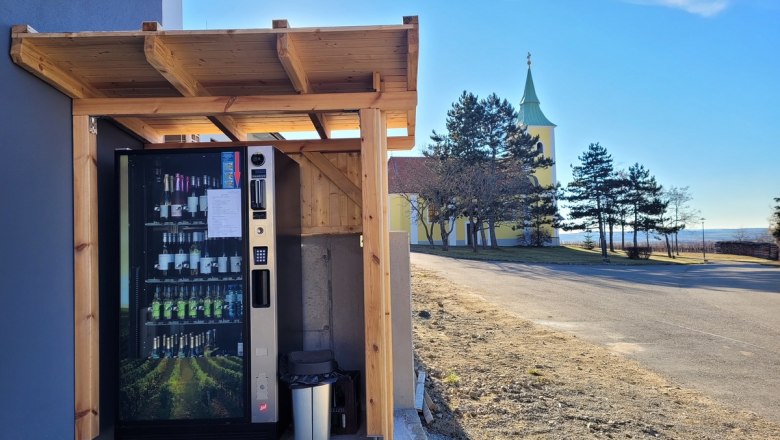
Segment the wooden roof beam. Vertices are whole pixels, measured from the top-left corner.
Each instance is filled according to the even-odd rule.
[[[73,115],[134,116],[204,116],[254,114],[268,112],[297,113],[324,112],[349,112],[364,109],[381,109],[387,111],[406,111],[414,109],[417,104],[417,93],[413,91],[405,92],[392,92],[324,93],[304,95],[266,95],[242,96],[122,98],[93,98],[73,99]]]
[[[407,30],[407,90],[412,91],[417,91],[418,64],[419,56],[419,21],[417,16],[405,16],[402,21],[406,25],[413,25],[412,29]],[[414,137],[416,126],[416,109],[407,110],[407,134]]]
[[[155,35],[147,35],[144,39],[144,51],[147,62],[153,67],[175,88],[185,97],[211,96],[210,92],[177,61],[172,51],[164,42],[161,36]],[[231,116],[212,116],[208,119],[233,141],[247,141],[247,134]],[[151,29],[158,30],[156,26],[147,26]],[[146,29],[148,22],[144,22],[144,27]]]
[[[361,148],[361,138],[340,138],[334,139],[288,140],[273,140],[230,142],[197,142],[189,143],[175,142],[151,144],[144,145],[146,149],[187,148],[233,148],[237,146],[270,145],[275,147],[284,153],[291,154],[310,152],[331,153],[360,152]],[[406,136],[387,137],[387,149],[393,151],[410,150],[415,146],[415,138]]]
[[[294,44],[291,35],[287,33],[277,34],[277,55],[295,90],[299,93],[304,94],[308,94],[313,92],[312,87]],[[322,139],[328,139],[331,135],[331,131],[328,127],[325,117],[322,113],[309,113],[309,116],[317,132]],[[273,23],[274,28],[289,28],[289,23],[285,20],[274,20]]]
[[[37,32],[31,27],[26,25],[14,25],[12,29],[12,44],[10,52],[11,58],[15,63],[66,95],[74,99],[98,97],[104,97],[104,93],[73,73],[68,71],[52,60],[26,39],[20,37],[23,35]],[[162,142],[163,136],[150,127],[141,120],[136,118],[115,118],[115,121],[140,138],[147,142]]]

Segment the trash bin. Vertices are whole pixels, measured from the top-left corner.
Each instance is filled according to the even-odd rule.
[[[301,351],[289,353],[286,357],[286,363],[281,370],[283,373],[281,379],[289,385],[292,391],[293,405],[293,416],[295,440],[328,440],[330,433],[330,409],[331,386],[339,377],[338,368],[331,350],[320,350],[318,351]]]

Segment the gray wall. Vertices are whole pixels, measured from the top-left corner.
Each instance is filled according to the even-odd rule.
[[[362,252],[359,233],[350,235],[326,235],[303,237],[302,244],[303,283],[303,314],[304,350],[332,349],[340,368],[344,370],[359,370],[361,374],[361,400],[365,395],[365,371]]]
[[[103,30],[138,30],[142,21],[162,20],[161,0],[126,1],[122,0],[103,0],[59,2],[36,0],[0,0],[0,47],[5,53],[0,59],[0,129],[3,154],[0,160],[0,204],[3,208],[0,223],[0,290],[4,312],[0,324],[0,438],[58,439],[72,438],[74,423],[73,334],[72,157],[71,100],[11,62],[8,52],[10,48],[10,25],[27,23],[40,32]]]

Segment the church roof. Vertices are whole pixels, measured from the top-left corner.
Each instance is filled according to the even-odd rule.
[[[519,114],[521,122],[528,126],[555,126],[555,124],[545,117],[540,107],[540,102],[536,94],[530,67],[530,60],[525,86],[524,94],[520,104]]]
[[[388,162],[388,194],[392,194],[407,193],[411,194],[418,193],[422,182],[429,181],[434,177],[431,168],[425,164],[432,159],[425,157],[391,157]]]

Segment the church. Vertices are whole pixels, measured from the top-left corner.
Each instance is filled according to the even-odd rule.
[[[408,185],[403,183],[428,172],[424,157],[391,157],[388,163],[389,217],[391,230],[408,232],[411,244],[428,244],[424,224],[409,204],[416,205],[419,196],[409,192]],[[520,122],[526,126],[529,133],[539,137],[537,148],[548,158],[555,160],[555,125],[543,113],[537,96],[531,71],[530,53],[527,60],[528,67],[524,91],[518,110]],[[458,217],[455,221],[454,230],[449,236],[449,246],[471,246],[471,236],[468,232],[473,228],[466,217]],[[522,243],[524,231],[513,229],[511,225],[501,225],[495,230],[499,246],[516,246]],[[540,185],[556,185],[556,165],[545,169],[537,170],[534,176]],[[557,229],[551,232],[552,238],[549,244],[555,246],[559,245],[559,235]],[[441,244],[441,236],[436,226],[433,235],[435,244]],[[477,234],[478,245],[483,244],[481,235]],[[430,224],[429,218],[425,218],[425,223]],[[408,192],[403,194],[402,187]]]

